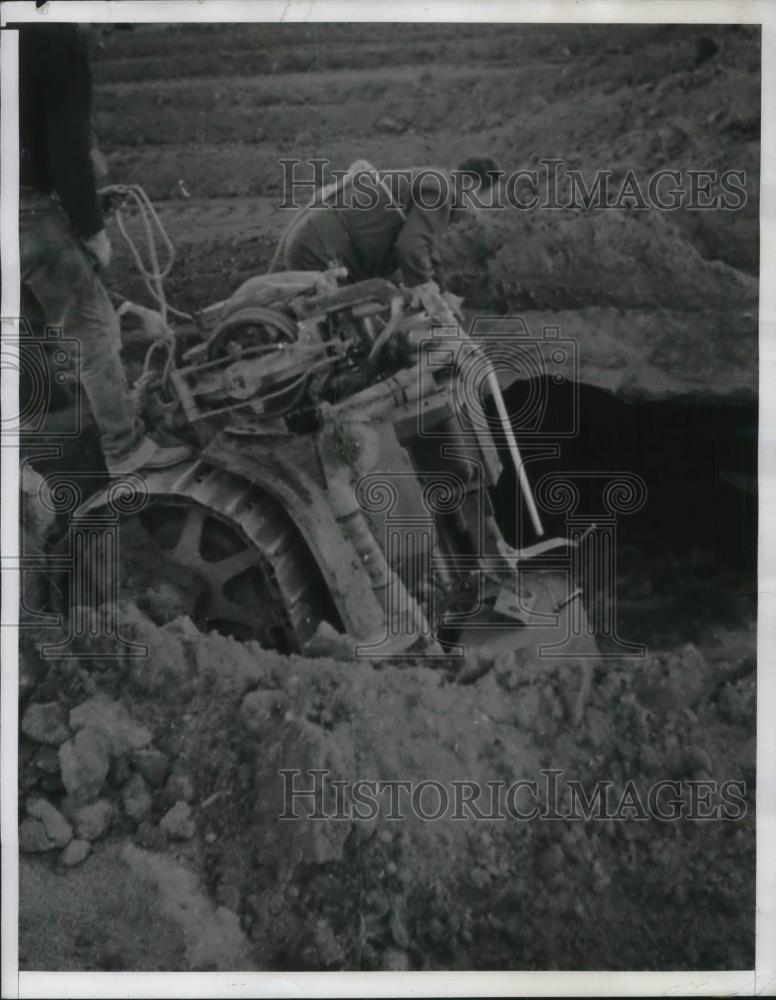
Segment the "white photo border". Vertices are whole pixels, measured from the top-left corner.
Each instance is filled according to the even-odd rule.
[[[776,4],[763,0],[617,0],[428,0],[422,5],[399,0],[131,0],[90,2],[51,0],[38,9],[32,0],[0,3],[0,24],[41,20],[77,22],[267,22],[408,21],[606,23],[746,23],[762,25],[762,92],[760,256],[760,379],[758,595],[757,885],[756,970],[736,972],[640,972],[206,973],[39,973],[18,971],[17,702],[18,676],[18,525],[19,447],[0,448],[2,491],[0,518],[2,562],[2,661],[0,701],[2,880],[2,997],[52,997],[477,996],[776,995],[776,674],[771,666],[776,660]],[[19,316],[17,33],[3,29],[0,40],[2,162],[0,172],[0,257],[3,277],[1,317]],[[2,370],[2,414],[7,420],[18,413],[18,371]],[[3,337],[19,333],[3,319]]]

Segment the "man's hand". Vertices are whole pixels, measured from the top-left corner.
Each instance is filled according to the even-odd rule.
[[[83,244],[88,253],[95,261],[100,270],[107,271],[110,263],[112,249],[110,241],[105,230],[103,229],[91,237],[83,241]]]
[[[126,300],[117,308],[116,313],[120,320],[126,315],[135,316],[139,321],[142,338],[148,342],[157,341],[163,341],[170,342],[173,338],[170,328],[165,324],[161,314],[157,311],[136,304]]]

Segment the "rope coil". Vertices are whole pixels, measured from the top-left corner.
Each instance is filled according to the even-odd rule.
[[[135,393],[142,393],[153,379],[151,364],[155,352],[162,347],[168,350],[162,377],[166,381],[174,360],[174,334],[167,319],[170,314],[186,320],[193,320],[191,315],[170,305],[167,301],[163,282],[171,271],[176,257],[175,248],[153,204],[143,188],[138,185],[110,185],[99,190],[99,194],[117,200],[119,204],[115,211],[115,217],[118,228],[132,256],[138,273],[157,308],[160,322],[158,332],[149,346],[144,359],[142,373],[134,385]],[[142,223],[149,264],[147,264],[127,227],[122,209],[127,203],[136,209]],[[135,311],[143,318],[144,308],[125,301],[117,311],[119,317],[128,311]],[[165,254],[164,264],[160,263],[160,244]]]
[[[166,326],[168,312],[186,320],[194,319],[191,315],[168,304],[164,289],[164,280],[172,270],[176,256],[175,248],[164,227],[153,204],[143,188],[138,185],[111,185],[101,189],[99,193],[120,200],[120,205],[115,212],[116,221],[120,232],[131,253],[139,274],[143,280],[147,290],[158,307],[163,322]],[[127,202],[137,209],[144,229],[150,266],[147,266],[126,226],[122,208]],[[160,267],[158,245],[160,241],[166,254],[166,262]]]

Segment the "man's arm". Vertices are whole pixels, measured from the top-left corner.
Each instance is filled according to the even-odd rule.
[[[411,209],[396,241],[395,248],[396,262],[403,272],[407,285],[411,287],[428,282],[439,276],[439,246],[449,220],[450,210],[448,204],[436,209],[425,209],[416,204]]]
[[[43,96],[49,164],[56,193],[78,236],[86,240],[103,230],[104,222],[98,199],[91,155],[91,76],[85,44],[74,29],[65,25],[50,26],[49,65],[43,68],[44,79]]]

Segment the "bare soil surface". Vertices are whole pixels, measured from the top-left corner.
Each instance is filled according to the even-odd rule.
[[[584,671],[506,655],[473,657],[465,675],[419,663],[373,665],[288,657],[194,629],[162,582],[136,591],[120,611],[121,634],[150,650],[140,659],[94,644],[80,658],[43,660],[36,648],[52,631],[24,633],[20,718],[35,710],[21,737],[20,810],[31,850],[21,854],[20,964],[27,969],[742,969],[754,963],[756,598],[751,509],[736,519],[706,487],[703,471],[736,452],[737,426],[725,437],[737,405],[756,408],[759,137],[759,36],[754,27],[588,26],[354,25],[143,27],[104,35],[96,55],[96,129],[116,183],[141,183],[154,201],[179,253],[166,287],[172,304],[190,311],[228,296],[244,279],[265,270],[289,215],[281,210],[279,157],[327,157],[339,168],[362,156],[380,167],[455,163],[472,154],[493,154],[508,172],[557,156],[592,177],[597,169],[647,176],[659,168],[745,170],[747,201],[740,212],[541,211],[482,214],[451,229],[446,250],[450,274],[472,314],[522,314],[533,333],[551,324],[578,341],[580,379],[625,409],[597,409],[576,445],[603,466],[628,455],[665,453],[647,469],[655,521],[621,536],[618,590],[623,636],[648,644],[645,659],[605,659],[585,684]],[[345,780],[514,781],[554,769],[592,789],[608,779],[616,805],[629,788],[645,799],[656,781],[679,781],[685,803],[696,781],[742,782],[743,807],[732,820],[642,819],[634,806],[615,820],[387,820],[277,821],[283,807],[278,769],[320,767]],[[116,231],[112,291],[150,305]],[[36,706],[51,706],[62,727],[58,745],[34,725]],[[54,806],[70,831],[37,818],[40,798]],[[664,427],[654,405],[687,406]],[[67,850],[89,851],[72,869],[63,867]],[[105,828],[78,811],[98,803]]]
[[[253,968],[443,969],[448,968],[743,968],[752,962],[755,674],[750,632],[716,629],[702,643],[653,654],[635,670],[627,661],[607,661],[583,701],[582,722],[575,718],[582,679],[573,668],[555,669],[506,656],[484,659],[473,683],[458,683],[446,671],[283,657],[218,636],[201,637],[185,619],[161,628],[131,606],[122,612],[124,637],[148,644],[150,658],[59,662],[35,686],[35,697],[79,706],[96,695],[114,697],[153,733],[152,748],[167,760],[169,778],[150,790],[145,823],[129,816],[127,787],[139,759],[114,760],[100,795],[115,806],[112,828],[78,869],[58,874],[54,852],[23,860],[21,932],[25,967],[226,968],[238,960]],[[541,780],[542,768],[561,771],[592,794],[596,781],[610,780],[613,807],[630,795],[618,819],[586,821],[453,818],[453,807],[433,822],[409,815],[409,793],[398,801],[406,820],[389,820],[387,798],[377,818],[309,819],[308,799],[297,799],[298,820],[277,821],[288,807],[277,771],[291,768],[296,789],[314,789],[309,768],[327,768],[337,780],[436,781],[452,792],[454,781]],[[744,815],[733,821],[665,820],[637,815],[655,781],[679,781],[685,805],[692,781],[744,781]],[[171,802],[180,794],[188,800],[196,827],[183,842],[158,836]],[[133,930],[141,917],[159,927],[151,947]],[[39,793],[32,753],[22,774],[30,796]],[[430,791],[420,805],[430,816],[441,806]],[[46,793],[66,812],[71,806],[51,784]],[[331,816],[337,807],[329,789],[319,800]],[[565,815],[569,798],[561,791],[558,815]],[[528,814],[533,801],[526,797],[517,807]],[[660,803],[670,816],[670,792]],[[492,815],[484,797],[479,810]]]

